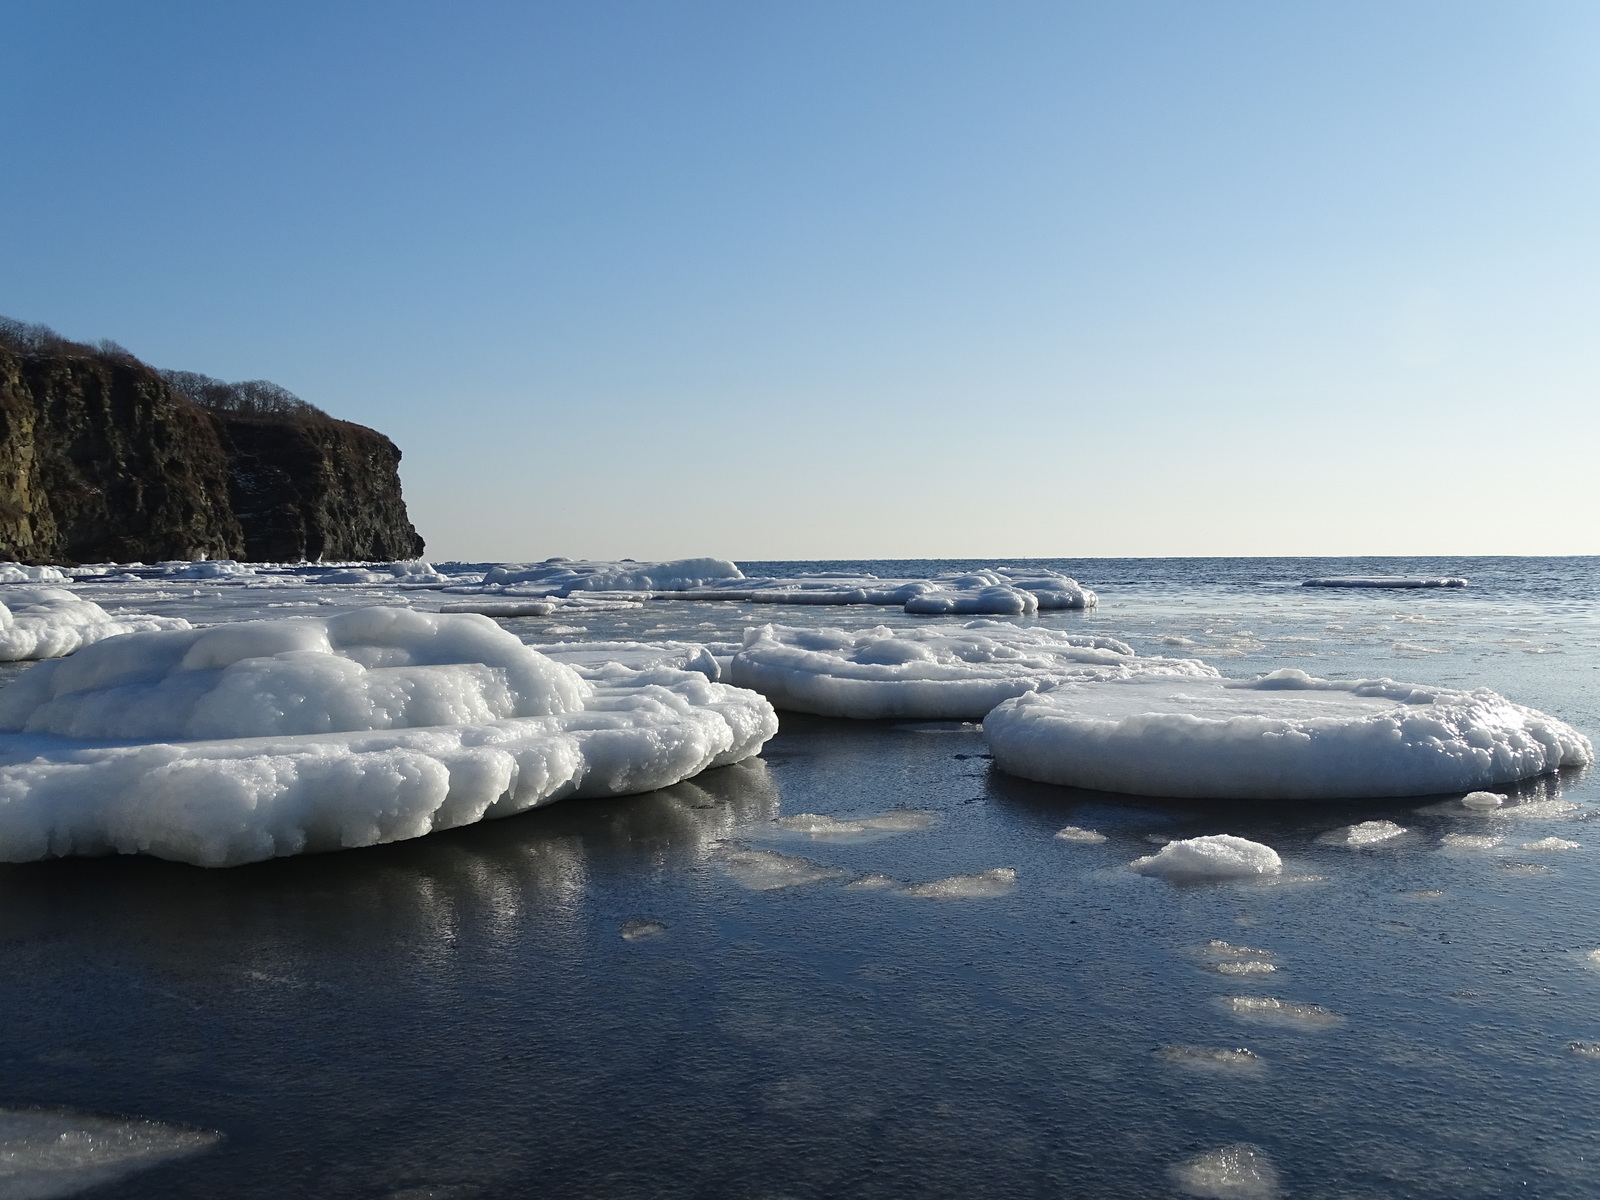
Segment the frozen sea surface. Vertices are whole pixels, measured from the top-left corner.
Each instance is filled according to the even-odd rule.
[[[72,1128],[216,1131],[216,1140],[103,1184],[96,1197],[930,1196],[1137,1197],[1180,1195],[1590,1197],[1600,1192],[1592,1135],[1600,1115],[1600,969],[1595,775],[1576,771],[1499,789],[1502,805],[1464,806],[1460,797],[1294,805],[1120,797],[1027,782],[996,773],[977,725],[962,721],[848,721],[789,714],[761,757],[646,796],[574,802],[402,844],[211,871],[141,858],[76,859],[0,867],[2,1110],[83,1115]],[[1238,677],[1292,665],[1326,678],[1392,677],[1459,688],[1484,687],[1600,734],[1600,565],[1592,560],[1356,559],[740,565],[747,574],[780,577],[818,568],[901,579],[1004,565],[1054,569],[1094,588],[1101,607],[1017,620],[1119,639],[1143,655],[1198,658]],[[971,618],[736,602],[651,602],[501,620],[525,641],[740,643],[751,625],[925,628]],[[391,583],[229,582],[227,577],[74,579],[73,591],[108,608],[209,622],[401,602],[432,608],[451,598],[388,573]],[[1282,874],[1177,886],[1127,870],[1169,841],[1225,833],[1273,848]],[[1467,576],[1467,589],[1314,589],[1302,580],[1335,575]],[[1385,821],[1406,833],[1356,846],[1350,833]]]

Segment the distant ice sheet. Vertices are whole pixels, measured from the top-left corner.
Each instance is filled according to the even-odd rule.
[[[1593,761],[1590,740],[1564,723],[1484,689],[1469,691],[1418,687],[1389,680],[1341,682],[1316,679],[1296,670],[1281,670],[1254,680],[1140,677],[1085,683],[1061,681],[1052,690],[1006,700],[984,719],[984,732],[1001,770],[1037,781],[1123,793],[1203,798],[1308,799],[1431,795],[1500,785]]]
[[[1195,660],[1136,656],[1126,644],[1111,638],[979,620],[963,625],[894,630],[884,625],[862,630],[768,626],[748,631],[744,646],[731,660],[728,677],[733,684],[762,692],[779,708],[846,718],[981,718],[1003,700],[1069,681],[1121,679],[1144,675],[1216,677],[1216,670]]]
[[[1335,576],[1305,580],[1302,586],[1313,587],[1370,588],[1379,589],[1456,588],[1467,587],[1469,580],[1459,577],[1385,576]]]
[[[190,628],[188,620],[141,615],[127,616],[109,614],[101,606],[60,588],[7,585],[0,588],[0,661],[17,661],[63,657],[94,643],[116,635],[157,630],[182,630]]]
[[[483,617],[368,606],[327,619],[300,618],[128,635],[31,668],[0,695],[0,860],[21,861],[57,855],[137,852],[209,866],[402,840],[570,797],[643,793],[749,757],[776,731],[776,717],[764,698],[665,664],[634,671],[618,663],[585,672],[551,660]]]

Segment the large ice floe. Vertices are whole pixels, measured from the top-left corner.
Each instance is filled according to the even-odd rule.
[[[504,564],[491,568],[482,578],[481,593],[564,599],[583,592],[622,593],[646,598],[788,604],[902,606],[907,613],[927,615],[1027,615],[1045,610],[1095,607],[1096,595],[1067,576],[1043,569],[993,568],[919,578],[880,578],[871,574],[819,573],[785,577],[747,577],[733,561],[715,558],[697,558],[655,563],[594,561],[557,558],[534,564]]]
[[[1038,781],[1123,793],[1198,798],[1310,799],[1431,795],[1504,784],[1593,761],[1589,739],[1562,722],[1488,691],[1417,687],[1388,680],[1341,682],[1315,678],[1288,668],[1253,680],[1136,677],[1086,685],[1067,680],[1050,691],[1007,700],[984,719],[984,732],[1000,770]]]
[[[98,643],[68,658],[34,666],[0,693],[0,860],[19,861],[59,855],[135,852],[210,866],[402,840],[567,798],[647,792],[753,755],[777,729],[772,708],[762,697],[662,663],[635,670],[617,664],[581,672],[535,651],[485,617],[369,607],[331,617],[239,622],[205,629],[140,633]]]
[[[729,662],[728,681],[764,693],[778,708],[846,718],[980,718],[1006,699],[1071,682],[1098,682],[1148,676],[1215,678],[1216,670],[1196,660],[1137,656],[1127,644],[1108,637],[979,620],[960,626],[942,625],[910,629],[881,626],[856,630],[768,625],[747,631],[745,645]]]
[[[0,587],[0,662],[62,657],[77,651],[83,647],[116,635],[157,630],[185,630],[191,627],[186,619],[151,616],[114,616],[98,605],[61,588],[8,585]]]

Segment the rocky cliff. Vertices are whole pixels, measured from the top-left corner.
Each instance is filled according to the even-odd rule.
[[[50,563],[221,558],[261,561],[402,559],[420,556],[424,544],[408,520],[398,477],[399,449],[379,432],[329,417],[308,405],[208,404],[119,348],[103,343],[99,348],[64,341],[36,328],[6,322],[0,328],[0,557]],[[237,396],[231,386],[205,381],[229,395]]]

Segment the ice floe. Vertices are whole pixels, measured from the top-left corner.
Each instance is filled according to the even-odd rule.
[[[0,1196],[12,1200],[42,1200],[95,1189],[166,1162],[208,1150],[221,1140],[217,1133],[143,1120],[118,1119],[50,1109],[0,1109]]]
[[[548,595],[564,597],[575,591],[636,592],[675,591],[745,578],[739,568],[730,560],[715,558],[697,558],[658,562],[572,560],[558,557],[531,564],[506,563],[491,567],[482,578],[485,587],[516,585],[541,589]]]
[[[730,874],[740,883],[751,890],[770,891],[838,878],[846,874],[842,869],[823,865],[801,857],[787,856],[776,852],[733,845],[724,849],[720,857]]]
[[[1428,795],[1512,782],[1593,761],[1590,740],[1564,723],[1484,689],[1469,691],[1419,687],[1387,680],[1343,682],[1318,679],[1289,668],[1252,680],[1137,676],[1088,684],[1064,679],[1048,690],[1001,702],[983,721],[984,733],[1000,770],[1044,782],[1123,793],[1200,798],[1308,799]]]
[[[1207,1200],[1272,1200],[1280,1194],[1278,1173],[1261,1148],[1244,1143],[1237,1143],[1206,1153],[1170,1169],[1171,1180],[1182,1193]]]
[[[629,919],[622,924],[619,931],[622,938],[629,941],[642,940],[658,936],[666,932],[667,926],[661,921],[649,919]]]
[[[1071,842],[1088,844],[1105,842],[1107,838],[1105,834],[1073,825],[1067,825],[1055,833],[1054,837],[1059,840]]]
[[[1195,660],[1137,656],[1128,645],[1112,638],[978,620],[961,626],[895,629],[885,626],[854,630],[768,625],[747,631],[744,646],[731,658],[728,681],[763,693],[779,708],[846,718],[981,718],[1005,699],[1072,681],[1100,681],[1145,676],[1217,677],[1215,670]]]
[[[1501,807],[1505,801],[1505,796],[1492,792],[1479,790],[1470,792],[1462,798],[1461,803],[1464,807],[1478,811],[1492,811]]]
[[[1317,842],[1357,848],[1380,844],[1401,837],[1408,832],[1405,828],[1390,820],[1370,820],[1324,833],[1317,838]]]
[[[1368,588],[1377,589],[1461,588],[1468,586],[1468,580],[1460,577],[1388,576],[1334,576],[1305,580],[1302,586],[1313,587]]]
[[[809,813],[798,814],[777,820],[775,824],[784,831],[808,835],[814,839],[859,839],[925,830],[938,822],[937,813],[913,810],[897,810],[876,816],[840,819],[832,816]]]
[[[1192,1070],[1218,1073],[1259,1075],[1265,1071],[1265,1061],[1257,1054],[1245,1047],[1227,1048],[1213,1048],[1182,1045],[1165,1045],[1155,1053],[1160,1060]]]
[[[776,717],[763,697],[667,666],[632,672],[616,664],[590,678],[541,654],[482,616],[432,614],[374,605],[331,617],[239,622],[205,629],[133,633],[31,668],[0,694],[0,859],[20,861],[56,855],[141,852],[211,867],[406,839],[570,797],[626,794],[653,790],[753,755],[776,730]]]
[[[0,588],[0,662],[54,658],[71,654],[86,646],[117,635],[158,630],[189,630],[188,620],[144,615],[112,615],[100,606],[62,588],[11,586]]]
[[[990,898],[1008,894],[1016,888],[1017,872],[1013,867],[991,869],[973,874],[958,875],[908,886],[902,889],[902,894],[917,898],[942,899],[975,899]]]
[[[0,562],[0,584],[45,583],[66,582],[69,576],[60,569],[52,566],[43,566],[27,565],[11,561]]]
[[[1269,846],[1232,835],[1220,834],[1168,842],[1158,853],[1138,859],[1129,864],[1131,870],[1176,882],[1257,877],[1282,874],[1282,863],[1278,854]]]
[[[672,641],[649,643],[625,641],[531,643],[533,649],[553,660],[573,667],[591,678],[616,673],[610,669],[619,666],[631,672],[663,668],[700,673],[715,683],[721,676],[720,666],[711,649],[704,644]]]
[[[1329,1028],[1343,1023],[1343,1017],[1318,1005],[1286,1002],[1272,997],[1235,996],[1227,999],[1227,1007],[1233,1014],[1248,1020],[1255,1020],[1301,1028]]]
[[[1441,836],[1440,845],[1447,849],[1472,850],[1490,850],[1500,845],[1502,840],[1499,836],[1452,833]]]
[[[1522,843],[1519,848],[1525,851],[1554,852],[1573,850],[1581,848],[1580,843],[1552,836],[1539,840]]]

